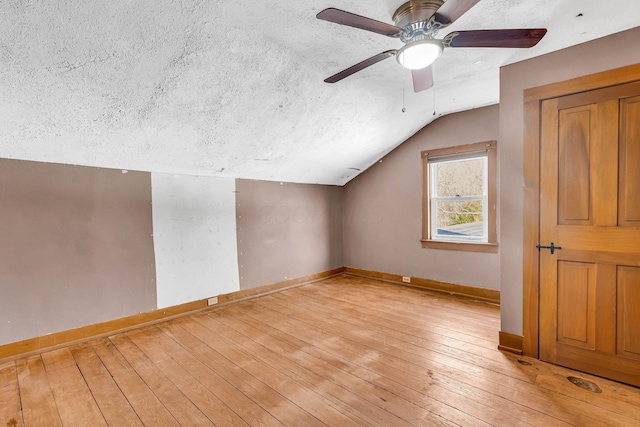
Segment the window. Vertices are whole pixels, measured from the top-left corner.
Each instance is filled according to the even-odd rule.
[[[423,170],[423,224],[422,247],[430,248],[484,252],[497,252],[496,219],[496,141],[490,141],[463,146],[432,150],[422,152]]]

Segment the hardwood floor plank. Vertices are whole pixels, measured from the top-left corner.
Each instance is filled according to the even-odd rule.
[[[499,366],[492,361],[484,359],[466,351],[461,351],[437,342],[430,342],[418,337],[412,337],[402,332],[394,331],[384,325],[380,326],[373,323],[365,323],[359,322],[367,327],[363,329],[357,327],[349,328],[355,331],[363,338],[374,339],[378,336],[383,336],[387,345],[421,355],[425,352],[435,358],[449,358],[467,364],[472,364],[484,368],[491,368],[501,373]],[[271,303],[275,309],[304,322],[324,321],[323,325],[329,325],[334,328],[342,329],[344,322],[336,312],[319,312],[312,310],[308,307],[300,307],[296,304],[287,304],[275,297],[269,296],[262,300],[263,304]],[[351,322],[358,323],[358,319],[353,318]]]
[[[399,327],[405,328],[409,327],[418,335],[422,335],[426,332],[431,332],[438,341],[445,337],[450,341],[454,336],[459,341],[466,344],[472,343],[487,349],[494,350],[498,343],[495,337],[490,340],[485,338],[474,340],[469,334],[461,333],[451,329],[444,328],[440,325],[434,325],[434,321],[424,322],[409,310],[391,310],[378,307],[372,304],[356,304],[350,300],[343,300],[334,298],[329,295],[319,298],[306,288],[292,294],[289,298],[293,297],[294,305],[302,307],[313,306],[315,310],[325,312],[332,316],[341,315],[342,319],[347,318],[352,322],[357,322],[361,315],[376,320],[380,325],[385,325],[391,322]],[[283,295],[272,295],[273,297],[285,302]],[[338,310],[333,312],[334,307]]]
[[[415,301],[411,304],[400,302],[400,303],[384,298],[374,298],[369,295],[367,291],[357,293],[352,290],[331,293],[331,298],[337,300],[341,303],[346,302],[353,304],[375,308],[382,311],[397,315],[399,314],[410,315],[417,323],[418,321],[436,323],[443,328],[479,338],[494,341],[498,340],[495,332],[499,327],[498,323],[494,325],[480,324],[465,319],[464,325],[459,319],[464,318],[460,313],[453,313],[444,307],[440,307],[433,301],[423,307],[418,307],[412,310],[411,305],[416,305]]]
[[[370,321],[378,325],[414,336],[419,337],[467,351],[475,352],[479,355],[488,354],[494,355],[497,344],[497,340],[476,339],[466,334],[442,328],[433,322],[426,322],[416,321],[412,314],[407,312],[391,313],[368,306],[358,305],[343,301],[339,302],[328,297],[319,299],[311,296],[307,293],[295,293],[295,304],[301,306],[312,305],[319,311],[324,312],[333,317],[341,319],[355,325],[368,325]],[[281,296],[273,295],[281,298]]]
[[[526,377],[521,376],[517,375],[517,371],[522,369],[523,366],[518,364],[514,359],[512,364],[511,362],[511,366],[508,364],[504,364],[494,367],[495,370],[509,375],[516,378],[521,379],[526,379]],[[623,414],[626,416],[630,416],[627,410],[618,412]],[[513,359],[516,356],[506,356]],[[532,378],[536,378],[535,374],[530,376]],[[513,367],[515,369],[509,369]],[[604,405],[607,407],[607,404]]]
[[[108,339],[102,339],[91,343],[94,350],[99,357],[103,364],[109,372],[144,425],[151,426],[179,426],[180,424],[154,394],[131,366]]]
[[[0,365],[0,426],[112,425],[123,426],[197,425],[282,427],[287,426],[483,426],[640,426],[640,389],[528,358],[497,351],[500,312],[496,306],[466,298],[345,275],[233,304],[215,307],[174,320]],[[602,392],[596,393],[578,388],[567,380],[570,375],[594,382]]]
[[[497,425],[513,425],[514,421],[520,420],[517,424],[524,425],[532,419],[534,426],[543,421],[545,425],[564,425],[559,422],[538,412],[466,385],[450,385],[450,381],[445,381],[429,371],[413,365],[411,373],[399,372],[396,366],[396,360],[392,358],[385,364],[377,361],[385,359],[384,355],[374,353],[363,347],[353,347],[331,339],[332,345],[323,333],[316,334],[308,328],[304,330],[296,327],[276,329],[279,325],[278,320],[260,312],[255,319],[246,313],[240,314],[235,312],[236,308],[230,308],[226,311],[234,310],[231,314],[258,329],[266,336],[273,335],[301,350],[315,355],[365,380],[373,381],[388,389],[404,385],[412,387],[414,391],[443,402],[456,402],[456,408],[474,414],[480,419],[484,418],[487,422]],[[424,400],[414,394],[411,398],[418,403]],[[288,351],[289,355],[298,354],[298,351]],[[269,342],[270,348],[274,348],[277,344]],[[411,392],[404,391],[405,396]],[[264,321],[256,321],[257,317]],[[466,392],[460,394],[461,389]],[[403,395],[402,390],[398,394]]]
[[[63,425],[74,426],[78,425],[97,426],[107,426],[106,422],[99,409],[95,400],[76,365],[55,369],[47,374]]]
[[[141,330],[130,332],[127,335],[177,388],[204,414],[216,425],[223,426],[249,426],[246,422],[235,413],[222,401],[217,396],[212,393],[168,355],[164,350],[162,346]]]
[[[131,340],[125,333],[110,337],[110,340],[146,384],[155,394],[174,417],[182,424],[202,426],[214,424],[160,371],[144,354]]]
[[[502,369],[498,366],[494,366],[492,370],[498,373],[503,374],[509,376],[506,378],[501,378],[501,382],[506,382],[513,385],[515,384],[515,388],[519,386],[513,382],[515,380],[521,380],[530,381],[527,377],[526,370],[521,373],[525,375],[513,375],[513,372],[517,372],[520,368],[520,365],[516,363],[506,363],[502,365]],[[602,415],[602,419],[611,418],[616,418],[616,415],[605,413]],[[626,418],[621,418],[620,421],[621,422],[626,419],[625,423],[631,421]],[[478,366],[482,367],[482,364],[473,363]],[[308,310],[304,310],[305,314],[309,314]],[[530,378],[535,378],[535,375],[531,375]],[[628,415],[623,413],[624,417],[628,417]],[[566,420],[567,422],[571,422],[571,420]],[[461,372],[465,370],[461,368]],[[407,346],[408,349],[412,346]],[[264,303],[267,299],[263,300]],[[515,376],[517,378],[512,378]]]
[[[360,425],[361,420],[354,420],[335,408],[332,402],[314,391],[312,386],[310,387],[286,375],[286,370],[277,369],[278,367],[262,361],[242,343],[229,338],[224,334],[225,330],[220,330],[225,327],[206,315],[192,317],[193,319],[215,333],[216,339],[206,343],[224,356],[241,366],[248,372],[284,396],[292,396],[288,398],[296,405],[325,424],[330,425],[355,426]]]
[[[385,309],[397,315],[402,314],[407,316],[420,315],[427,315],[435,311],[450,323],[457,327],[459,318],[464,318],[467,323],[472,323],[482,327],[488,327],[494,330],[499,327],[499,308],[489,305],[490,311],[482,313],[476,311],[482,308],[488,308],[486,303],[464,299],[460,301],[455,300],[451,301],[446,297],[430,295],[425,295],[423,291],[418,291],[414,289],[400,287],[390,296],[386,295],[393,291],[384,289],[378,289],[376,294],[375,288],[370,286],[362,287],[356,287],[337,283],[331,286],[307,286],[301,287],[300,292],[291,292],[291,294],[302,293],[312,297],[321,302],[326,298],[337,299],[355,306],[371,308]]]
[[[439,307],[449,307],[461,311],[460,315],[466,317],[468,313],[472,317],[481,316],[487,319],[495,319],[495,313],[499,311],[499,305],[483,301],[479,301],[469,297],[464,297],[441,292],[408,286],[401,286],[394,284],[346,275],[322,282],[328,288],[333,287],[344,288],[346,284],[349,291],[354,291],[360,294],[365,291],[370,291],[374,294],[381,291],[384,293],[384,299],[398,299],[408,304],[408,307],[420,308],[427,304],[427,306],[435,304]]]
[[[42,353],[41,355],[44,366],[47,373],[52,372],[56,370],[65,368],[76,365],[75,361],[71,353],[69,348],[63,348],[58,350]]]
[[[391,336],[395,339],[409,344],[433,351],[489,369],[502,373],[507,373],[516,378],[528,380],[517,368],[495,361],[495,345],[492,350],[476,346],[463,341],[446,339],[441,335],[433,335],[410,323],[403,323],[404,317],[387,315],[383,317],[369,314],[377,312],[375,310],[355,309],[350,306],[343,307],[337,304],[321,304],[296,291],[295,296],[296,305],[304,312],[313,311],[327,317],[352,326],[359,329],[368,329],[384,336]],[[285,304],[281,297],[274,295],[273,297]]]
[[[462,317],[481,324],[499,326],[499,318],[494,314],[499,313],[499,306],[489,303],[461,297],[452,296],[437,292],[379,282],[374,284],[370,281],[353,282],[347,277],[339,277],[322,283],[327,286],[309,287],[315,291],[322,291],[326,290],[333,293],[340,289],[339,294],[360,295],[366,295],[372,299],[386,303],[391,302],[402,302],[407,310],[422,312],[431,308],[442,310],[446,313],[451,313],[458,317]],[[360,298],[354,300],[355,303],[364,299]]]
[[[229,316],[213,313],[208,315],[228,327],[226,330],[215,328],[216,332],[227,335],[249,349],[253,353],[265,358],[265,362],[291,371],[309,384],[320,384],[324,394],[332,395],[354,408],[359,408],[360,414],[368,418],[367,425],[398,426],[408,423],[412,425],[449,425],[449,420],[428,409],[430,405],[424,403],[420,397],[413,400],[406,400],[392,385],[386,384],[379,386],[374,382],[366,381],[344,369],[328,362],[326,353],[324,359],[311,355],[299,347],[291,346],[271,338],[261,330],[252,327],[243,322],[231,322]],[[255,341],[253,346],[249,340]]]
[[[446,334],[455,333],[474,340],[481,340],[497,344],[497,338],[494,332],[498,329],[498,326],[485,325],[469,322],[462,325],[460,321],[462,317],[458,315],[448,314],[443,310],[425,308],[421,311],[412,311],[404,307],[402,303],[392,303],[382,302],[366,304],[357,301],[366,297],[362,295],[354,296],[344,295],[334,295],[327,297],[337,304],[342,304],[347,303],[358,308],[370,308],[392,316],[401,316],[412,320],[408,324],[431,324],[435,325]]]
[[[296,304],[303,300],[315,305],[326,314],[348,313],[348,315],[336,316],[340,319],[361,327],[374,323],[385,326],[397,331],[396,336],[407,340],[405,332],[411,333],[409,340],[413,341],[411,337],[420,337],[422,328],[420,323],[414,326],[395,321],[393,316],[383,314],[378,310],[362,307],[344,302],[349,307],[343,309],[338,305],[332,304],[330,309],[322,305],[321,302],[327,302],[326,294],[314,292],[317,287],[302,287],[295,290]],[[544,386],[545,382],[553,381],[551,385],[545,387],[551,390],[564,390],[575,398],[592,401],[590,392],[581,389],[575,390],[575,386],[567,381],[566,376],[562,376],[557,373],[546,372],[546,375],[540,372],[540,363],[536,363],[529,369],[524,365],[516,363],[518,357],[513,355],[511,365],[499,361],[492,369],[522,380],[532,379],[537,385]],[[619,413],[635,419],[640,419],[640,408],[636,403],[640,397],[640,390],[636,390],[631,399],[632,403],[626,401],[624,397],[619,395],[613,398],[605,394],[594,403],[605,408],[610,408]],[[483,366],[488,367],[491,359],[495,359],[495,347],[490,350],[486,349],[479,349],[461,341],[451,340],[446,344],[468,352],[476,354],[484,358]],[[309,295],[323,295],[321,299],[314,299]],[[279,294],[274,296],[282,298]]]
[[[563,372],[560,368],[552,370],[547,367],[540,369],[537,367],[541,364],[538,360],[530,364],[530,369],[538,369],[539,374],[536,377],[535,385],[554,392],[563,394],[588,404],[600,407],[634,419],[637,424],[640,425],[640,398],[637,394],[629,395],[626,400],[623,392],[605,382],[601,382],[599,378],[588,375],[567,370]],[[597,399],[593,399],[593,392],[577,387],[566,379],[569,376],[576,376],[589,381],[599,384],[603,392]]]
[[[259,380],[215,351],[200,340],[200,327],[194,323],[179,326],[177,320],[163,325],[163,329],[169,332],[173,338],[188,346],[189,350],[201,361],[235,387],[240,390],[251,399],[256,402],[282,424],[292,426],[303,424],[308,425],[325,425],[317,419],[301,409],[272,388]],[[198,343],[193,342],[194,338]],[[190,345],[187,340],[191,341]]]
[[[18,383],[17,370],[14,362],[10,362],[0,366],[0,426],[17,427],[24,426],[20,399],[20,393]]]
[[[157,327],[144,330],[145,334],[160,344],[165,351],[186,371],[195,377],[209,391],[223,401],[248,424],[253,426],[280,427],[284,425],[276,419],[263,408],[219,375],[207,365],[192,354],[191,350],[203,344],[198,340],[186,332],[177,337],[172,335],[172,331],[168,324],[162,324]],[[174,330],[181,331],[177,326]]]
[[[485,390],[494,393],[540,412],[545,412],[563,421],[570,423],[575,422],[575,418],[568,415],[565,406],[575,409],[575,417],[588,425],[606,425],[612,419],[622,425],[633,424],[632,419],[609,411],[602,411],[595,407],[589,407],[589,413],[576,409],[580,406],[575,400],[557,393],[543,397],[539,395],[547,393],[531,383],[512,378],[506,375],[436,353],[396,343],[393,337],[374,337],[367,331],[345,329],[339,322],[333,322],[321,316],[314,317],[312,313],[302,313],[295,310],[271,303],[267,296],[259,300],[249,301],[247,305],[260,308],[260,316],[266,316],[274,311],[279,312],[291,322],[293,318],[302,323],[297,327],[309,330],[321,325],[322,334],[343,338],[339,345],[343,346],[355,343],[364,346],[359,351],[373,351],[377,358],[380,352],[386,353],[390,360],[389,364],[393,366],[406,362],[432,372],[445,372],[448,376],[464,383],[481,384]],[[415,372],[416,366],[407,366],[407,373]],[[496,350],[498,357],[505,357]],[[379,340],[384,340],[382,346]]]
[[[129,403],[100,359],[91,346],[86,344],[70,347],[70,351],[92,394],[100,410],[108,425],[115,426],[143,426],[142,422]]]
[[[414,425],[391,413],[378,406],[373,406],[360,396],[365,394],[377,403],[386,398],[393,399],[397,397],[381,389],[379,390],[367,389],[368,393],[356,394],[360,384],[356,381],[349,381],[350,390],[342,386],[338,391],[338,385],[326,380],[332,377],[332,373],[320,360],[314,371],[306,369],[274,352],[268,347],[259,344],[252,340],[253,335],[247,336],[239,333],[224,322],[218,322],[214,313],[213,318],[200,316],[196,319],[218,335],[224,337],[227,343],[240,343],[235,345],[258,358],[264,364],[275,368],[285,375],[308,388],[323,392],[318,396],[332,396],[341,395],[344,400],[328,398],[337,410],[346,414],[362,425],[405,426]],[[349,406],[362,408],[365,412],[353,412]],[[225,320],[229,320],[227,316],[223,316]],[[402,407],[403,403],[397,405]]]
[[[22,405],[24,424],[28,426],[62,426],[62,422],[60,418],[54,397],[50,387],[41,357],[38,355],[23,359],[16,360],[16,365]]]
[[[239,354],[224,346],[218,346],[216,341],[218,337],[213,336],[205,327],[191,317],[187,319],[179,319],[174,322],[180,326],[204,343],[197,353],[209,359],[208,365],[216,370],[223,377],[254,400],[258,402],[275,417],[287,425],[296,425],[303,424],[311,426],[321,426],[325,424],[288,399],[272,387],[278,386],[284,379],[277,376],[268,366],[263,365],[254,370],[253,361],[245,359]],[[254,375],[260,370],[266,373],[259,378]],[[237,363],[235,357],[242,358]]]

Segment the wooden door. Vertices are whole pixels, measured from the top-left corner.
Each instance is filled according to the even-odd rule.
[[[554,250],[540,249],[540,356],[542,360],[627,383],[640,386],[640,83],[632,83],[599,90],[543,101],[541,132],[540,245],[562,247]]]

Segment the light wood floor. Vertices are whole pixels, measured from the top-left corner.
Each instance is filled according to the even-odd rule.
[[[345,276],[293,289],[122,334],[0,365],[0,426],[126,426],[131,425],[242,426],[434,426],[444,425],[561,426],[640,426],[640,393],[639,389],[498,351],[499,309],[491,305],[405,287]],[[566,379],[571,375],[594,382],[603,392],[596,393],[579,388]]]

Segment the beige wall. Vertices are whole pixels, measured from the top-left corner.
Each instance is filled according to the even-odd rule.
[[[421,150],[461,145],[498,139],[498,106],[491,106],[442,117],[424,128],[369,169],[346,185],[344,208],[345,221],[344,236],[345,266],[460,284],[495,289],[499,289],[500,255],[429,249],[422,249],[420,241],[422,219]]]
[[[335,186],[300,184],[247,180],[236,180],[236,206],[239,272],[240,272],[240,289],[247,289],[343,267],[342,242],[342,202],[343,188]]]
[[[640,38],[640,27],[634,29],[501,68],[499,128],[500,154],[500,215],[502,219],[500,223],[501,244],[500,257],[500,278],[502,330],[515,334],[522,334],[522,270],[523,202],[523,90],[633,64],[640,62],[640,50],[637,45]]]
[[[72,166],[0,159],[0,344],[7,343],[151,310],[156,306],[154,256],[152,231],[150,174],[145,173]]]

